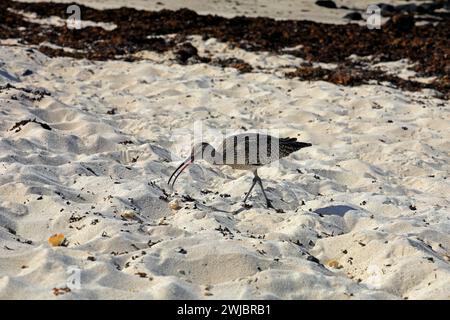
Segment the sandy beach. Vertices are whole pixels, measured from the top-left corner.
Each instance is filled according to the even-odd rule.
[[[0,32],[0,299],[450,299],[450,147],[449,58],[440,53],[446,46],[445,37],[435,36],[435,57],[416,47],[403,56],[392,46],[392,56],[376,60],[378,52],[362,57],[359,51],[344,62],[333,60],[333,47],[301,51],[308,43],[298,43],[299,47],[284,48],[258,38],[245,38],[252,47],[246,49],[238,35],[218,34],[216,38],[199,33],[186,34],[164,33],[154,42],[122,45],[121,40],[98,51],[86,47],[102,46],[106,41],[85,42],[77,48],[76,32],[98,31],[100,40],[121,27],[118,13],[99,27],[94,12],[86,14],[91,24],[80,30],[67,31],[57,18],[23,13],[26,9],[12,3],[8,13],[27,18],[15,27],[10,21]],[[261,189],[254,190],[245,209],[241,203],[253,179],[252,173],[198,161],[180,176],[173,190],[166,183],[172,173],[190,152],[195,132],[200,128],[203,140],[217,147],[225,135],[262,130],[313,144],[271,165],[258,170],[276,210],[266,208]],[[185,6],[201,15],[214,14],[227,19],[240,15],[330,23],[330,28],[352,28],[342,16],[353,10],[330,9],[310,3],[290,9],[294,1],[282,1],[278,11],[270,7],[276,2],[262,1],[256,10],[249,0],[233,6],[224,1],[211,8],[196,0]],[[128,2],[128,6],[148,11],[180,9],[174,1],[153,2],[138,0]],[[396,29],[382,38],[400,45],[395,37],[408,39],[394,18],[382,17]],[[98,10],[120,8],[120,1],[75,1]],[[61,40],[55,30],[44,36],[29,31],[28,23],[42,31],[62,28],[69,36]],[[364,10],[370,2],[335,1],[340,6],[350,6]],[[407,31],[425,38],[431,31],[413,24]],[[199,17],[194,17],[205,33],[211,32]],[[67,41],[75,47],[65,47],[56,41]],[[448,15],[440,23],[448,25]]]

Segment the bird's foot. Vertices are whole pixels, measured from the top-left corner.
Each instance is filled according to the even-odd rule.
[[[243,208],[248,209],[252,208],[253,206],[250,204],[248,204],[244,202],[242,205]]]
[[[272,204],[271,200],[268,200],[266,203],[266,205],[268,209],[272,209],[276,211],[278,213],[284,213],[284,210],[275,208]],[[253,206],[254,205],[243,202],[242,205],[243,208],[248,209],[252,208]]]
[[[267,200],[267,207],[268,209],[272,209],[276,211],[278,213],[284,213],[284,210],[283,209],[279,209],[275,208],[272,204],[272,201],[271,200]]]

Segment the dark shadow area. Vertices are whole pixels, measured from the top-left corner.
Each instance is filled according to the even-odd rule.
[[[315,213],[322,215],[336,215],[342,217],[346,214],[345,213],[351,210],[356,210],[358,209],[345,205],[336,205],[334,206],[330,206],[314,210]]]

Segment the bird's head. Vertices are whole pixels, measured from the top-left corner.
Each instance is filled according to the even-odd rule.
[[[210,144],[205,142],[202,142],[197,144],[191,149],[191,153],[190,156],[192,160],[192,161],[202,159],[206,156],[207,156],[207,152],[206,151],[210,148],[212,148]]]
[[[172,178],[174,178],[172,182],[172,187],[174,186],[175,182],[180,174],[191,164],[196,160],[208,158],[211,156],[213,157],[215,152],[213,147],[209,144],[205,142],[195,144],[191,151],[190,156],[180,164],[180,166],[174,171],[169,179],[168,184],[170,185]]]

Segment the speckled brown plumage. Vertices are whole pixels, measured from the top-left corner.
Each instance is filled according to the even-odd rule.
[[[251,170],[254,175],[252,186],[244,198],[244,204],[257,182],[260,186],[269,208],[273,207],[265,192],[260,178],[257,173],[258,168],[285,157],[294,152],[311,145],[310,143],[300,142],[295,138],[278,138],[268,135],[256,133],[244,133],[225,138],[219,148],[215,149],[209,144],[205,142],[198,144],[192,149],[191,154],[173,173],[169,179],[168,184],[173,179],[172,188],[177,178],[185,168],[198,159],[203,159],[212,164],[217,165],[227,165],[238,170]]]

